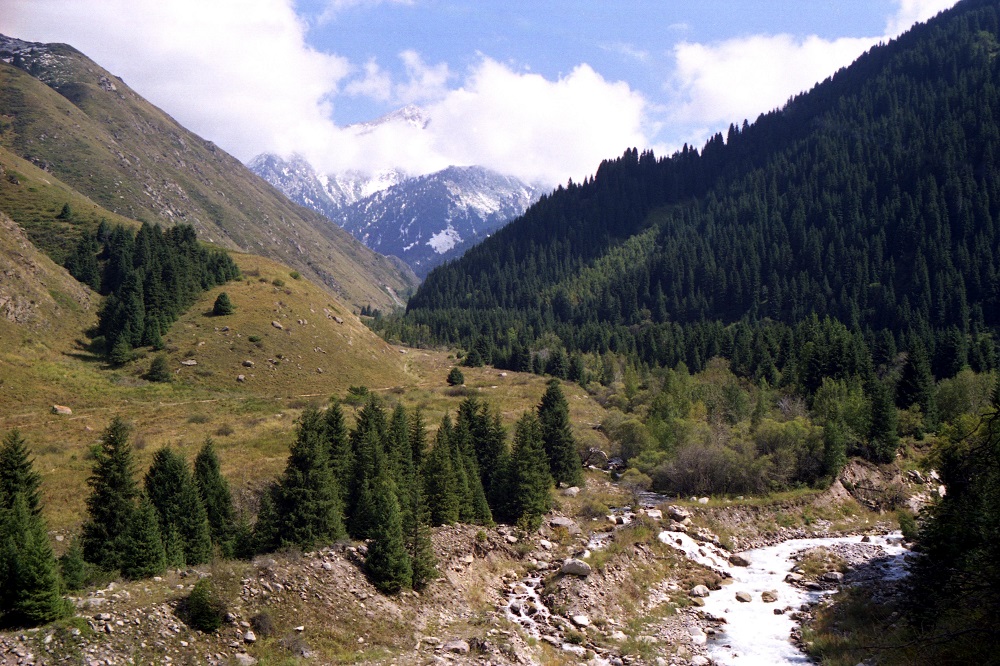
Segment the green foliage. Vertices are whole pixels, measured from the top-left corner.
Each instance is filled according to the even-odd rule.
[[[212,550],[211,533],[206,509],[197,485],[185,460],[169,448],[165,447],[155,453],[150,467],[145,476],[145,491],[158,516],[160,533],[169,541],[174,532],[179,540],[186,565],[196,565],[206,562],[211,558]]]
[[[122,568],[125,556],[126,536],[133,522],[139,490],[134,477],[136,467],[129,438],[130,428],[121,418],[115,416],[102,436],[100,444],[95,453],[95,463],[88,482],[92,492],[87,499],[87,518],[82,528],[81,539],[85,559],[103,569],[110,571]]]
[[[83,555],[83,551],[78,539],[74,538],[65,552],[58,560],[63,584],[67,591],[74,592],[83,588],[87,578],[87,566]]]
[[[224,316],[233,314],[234,310],[234,307],[227,293],[225,292],[221,292],[216,299],[214,303],[212,312],[214,316]]]
[[[447,382],[450,386],[454,386],[463,385],[465,381],[464,376],[460,369],[457,367],[453,367],[450,371],[447,376]]]
[[[564,483],[569,486],[579,485],[582,481],[582,465],[570,427],[568,406],[559,381],[551,380],[537,408],[543,442],[552,478],[557,484]]]
[[[40,503],[39,492],[42,478],[34,469],[26,441],[18,429],[14,429],[6,434],[0,447],[0,506],[12,506],[14,497],[17,493],[22,495],[30,512],[37,515],[40,511]]]
[[[168,359],[165,354],[158,354],[153,358],[146,376],[149,381],[158,382],[170,382],[172,378],[170,372]]]
[[[216,590],[211,578],[201,578],[194,586],[185,603],[185,619],[188,625],[204,633],[212,633],[221,627],[227,612],[227,605]]]
[[[460,500],[458,482],[451,455],[450,436],[452,427],[450,418],[445,416],[436,434],[433,446],[424,460],[422,471],[424,494],[429,510],[430,525],[449,525],[459,521]]]
[[[542,436],[542,427],[537,417],[532,412],[526,412],[516,425],[512,450],[508,486],[509,514],[514,521],[537,527],[543,515],[549,510],[551,502],[550,489],[552,482]]]
[[[411,561],[405,545],[400,512],[394,486],[387,470],[383,469],[377,475],[373,484],[373,502],[372,521],[369,529],[370,541],[365,562],[365,570],[370,580],[380,591],[391,594],[411,585],[412,581]]]
[[[220,464],[212,440],[208,438],[196,457],[194,463],[194,479],[204,504],[211,535],[212,542],[218,546],[224,555],[232,557],[235,532],[235,520],[233,502],[228,483],[221,471]]]
[[[133,517],[124,536],[123,550],[119,567],[125,578],[140,579],[154,576],[163,572],[168,564],[160,528],[158,511],[148,497],[142,496],[137,510],[133,511]],[[183,561],[178,564],[183,566]]]

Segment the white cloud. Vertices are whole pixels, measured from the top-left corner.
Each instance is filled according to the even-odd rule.
[[[887,20],[886,35],[862,38],[823,39],[815,35],[801,38],[790,35],[752,35],[709,44],[682,42],[673,48],[676,67],[673,80],[666,85],[674,98],[668,115],[672,123],[688,128],[689,141],[696,144],[706,138],[707,128],[754,119],[760,114],[781,106],[791,97],[810,88],[849,64],[879,41],[887,41],[911,27],[915,22],[925,20],[954,5],[957,0],[898,0],[898,11]]]
[[[319,19],[320,23],[324,23],[335,18],[337,14],[349,9],[357,7],[374,6],[384,4],[413,5],[415,0],[329,0],[324,10]]]
[[[421,102],[438,99],[445,95],[448,90],[447,85],[452,76],[447,63],[441,63],[431,66],[427,65],[417,51],[407,50],[400,54],[408,78],[407,82],[398,86],[395,93],[397,103],[403,104]]]
[[[135,87],[139,93],[168,112],[182,124],[217,143],[244,160],[263,149],[289,152],[329,126],[330,96],[351,69],[346,59],[310,49],[304,39],[306,27],[294,11],[292,0],[171,0],[167,2],[138,2],[134,0],[105,0],[85,3],[74,0],[7,0],[0,18],[0,32],[32,41],[58,41],[70,43]]]

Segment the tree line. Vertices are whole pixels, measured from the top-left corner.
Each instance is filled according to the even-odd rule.
[[[123,226],[111,226],[103,221],[95,232],[82,234],[73,252],[66,258],[65,265],[72,276],[106,297],[99,312],[98,333],[103,342],[103,348],[112,362],[123,363],[131,358],[133,349],[144,346],[163,349],[162,337],[177,318],[194,303],[201,292],[239,277],[239,269],[226,252],[206,248],[198,242],[194,228],[189,225],[178,225],[165,230],[158,225],[143,224],[135,233]]]
[[[436,574],[429,528],[456,523],[491,525],[497,520],[535,527],[549,508],[552,483],[576,484],[581,480],[581,463],[569,428],[568,407],[558,382],[551,382],[536,410],[526,412],[516,425],[512,446],[495,410],[471,396],[461,403],[454,420],[447,414],[430,443],[421,413],[396,406],[390,413],[373,393],[357,414],[354,427],[349,429],[338,401],[323,411],[311,406],[301,414],[284,473],[264,489],[256,517],[237,514],[212,441],[207,439],[191,465],[169,446],[156,451],[140,483],[128,423],[115,416],[92,451],[95,461],[87,482],[86,517],[79,535],[57,562],[48,539],[39,498],[41,480],[20,431],[7,433],[0,451],[0,626],[26,626],[52,621],[72,611],[62,595],[108,575],[136,579],[158,575],[168,568],[203,564],[213,557],[246,557],[290,547],[309,550],[349,538],[368,542],[364,569],[375,586],[389,594],[410,587],[422,589]]]

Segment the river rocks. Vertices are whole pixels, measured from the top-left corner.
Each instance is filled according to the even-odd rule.
[[[442,651],[458,654],[467,655],[470,651],[470,644],[464,640],[457,639],[446,642],[442,647]]]
[[[710,501],[708,497],[700,497],[702,498],[698,498],[697,502],[701,505],[705,505],[709,504],[709,500]]]
[[[689,596],[696,598],[701,598],[709,596],[710,592],[709,588],[704,585],[695,585],[689,592]]]
[[[747,592],[743,591],[735,592],[735,599],[742,603],[750,603],[752,600],[752,596]]]
[[[590,575],[592,571],[590,565],[583,561],[575,558],[570,558],[564,561],[560,569],[560,573],[567,575],[574,575],[584,577],[586,577]]]
[[[762,591],[761,598],[764,603],[775,603],[778,599],[778,592],[774,590]]]
[[[786,583],[787,582],[791,584],[797,584],[802,582],[804,577],[799,573],[793,572],[786,575],[784,579]]]
[[[682,523],[691,517],[691,512],[682,506],[670,505],[667,509],[668,516],[673,520]]]
[[[575,626],[583,628],[590,626],[591,622],[588,616],[583,614],[578,614],[570,617],[570,619]]]
[[[751,563],[749,559],[745,556],[740,554],[734,554],[729,557],[729,561],[731,565],[735,566],[744,567],[749,567]]]
[[[549,526],[555,529],[560,528],[566,529],[569,534],[574,535],[582,534],[582,531],[578,524],[573,520],[569,518],[561,516],[556,516],[549,520]]]
[[[828,571],[823,573],[821,577],[822,580],[828,582],[838,583],[842,582],[844,577],[843,573],[836,571]]]
[[[659,521],[662,520],[663,515],[661,510],[656,509],[646,509],[645,512],[646,516],[653,520]]]

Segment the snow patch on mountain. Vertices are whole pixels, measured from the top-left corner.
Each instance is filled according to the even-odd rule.
[[[445,229],[431,236],[430,240],[426,244],[432,248],[439,255],[444,254],[451,250],[457,245],[463,241],[458,232],[449,224]],[[412,244],[408,247],[412,248],[416,244]]]

